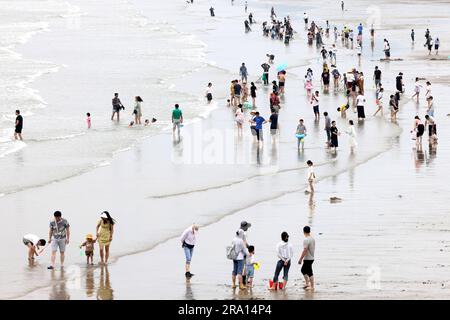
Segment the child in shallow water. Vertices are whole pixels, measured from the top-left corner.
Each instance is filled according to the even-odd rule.
[[[89,266],[89,264],[93,265],[94,243],[95,245],[96,240],[94,240],[92,235],[90,234],[89,233],[86,237],[86,241],[84,242],[80,245],[80,249],[83,247],[85,247],[85,254],[87,259],[87,263]]]

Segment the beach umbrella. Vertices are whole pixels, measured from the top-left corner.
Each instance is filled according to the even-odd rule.
[[[288,66],[287,63],[282,63],[284,64],[281,64],[275,69],[279,72],[285,70],[287,67]]]

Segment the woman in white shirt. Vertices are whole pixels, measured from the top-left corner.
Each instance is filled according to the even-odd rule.
[[[135,105],[133,113],[135,116],[135,123],[136,125],[141,124],[142,110],[142,104],[143,100],[142,99],[140,96],[136,96],[135,99]]]
[[[182,247],[184,251],[186,260],[185,267],[185,271],[186,269],[185,275],[187,279],[190,279],[193,275],[190,271],[190,266],[194,248],[196,241],[196,234],[199,230],[199,226],[195,224],[193,224],[193,225],[189,227],[182,233],[180,241],[181,241]]]
[[[307,178],[309,189],[310,190],[306,190],[306,193],[314,193],[314,184],[316,176],[315,175],[314,171],[313,162],[310,160],[307,161],[308,169],[307,174]]]
[[[279,259],[276,266],[275,273],[273,279],[273,283],[271,283],[270,290],[277,290],[278,286],[278,281],[281,270],[283,270],[283,284],[280,284],[279,289],[285,289],[287,284],[288,279],[288,275],[291,264],[291,260],[293,256],[293,251],[292,244],[288,243],[289,237],[288,232],[282,232],[281,237],[282,241],[278,243],[276,247],[277,255]]]

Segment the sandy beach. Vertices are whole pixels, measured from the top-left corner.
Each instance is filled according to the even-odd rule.
[[[82,29],[58,28],[64,21],[49,23],[50,31],[38,34],[17,49],[23,57],[65,66],[58,71],[39,77],[31,85],[47,103],[46,112],[54,112],[64,134],[64,117],[70,125],[73,114],[79,113],[81,124],[86,107],[75,109],[88,101],[101,118],[98,131],[57,145],[34,145],[26,141],[27,147],[1,159],[5,177],[0,204],[5,226],[0,238],[7,246],[7,255],[0,266],[0,299],[383,299],[447,299],[450,284],[448,259],[450,245],[446,236],[450,230],[448,199],[450,188],[444,179],[449,169],[450,148],[445,138],[449,133],[448,60],[431,60],[422,44],[424,29],[428,27],[442,39],[442,57],[448,52],[448,17],[442,14],[443,2],[432,1],[412,3],[382,1],[368,9],[368,1],[349,1],[343,14],[332,1],[297,2],[287,0],[274,2],[248,1],[257,22],[251,33],[245,34],[243,24],[246,15],[241,1],[232,7],[228,1],[215,4],[216,18],[209,19],[209,1],[196,1],[192,6],[169,0],[157,10],[145,1],[116,1],[105,13],[96,5],[83,1],[67,1],[80,9]],[[322,26],[326,20],[339,26],[377,21],[375,46],[370,47],[369,26],[365,25],[363,54],[360,66],[355,51],[338,46],[337,66],[341,72],[357,67],[364,72],[366,81],[366,120],[356,124],[358,147],[352,155],[346,133],[347,121],[357,117],[350,109],[346,120],[335,109],[346,101],[343,93],[321,95],[320,110],[329,112],[341,132],[337,154],[327,150],[323,119],[316,123],[303,86],[303,76],[310,66],[316,75],[314,85],[320,91],[321,60],[315,47],[308,47],[302,19],[304,10]],[[259,149],[245,124],[243,137],[237,136],[233,112],[226,104],[230,80],[237,78],[240,64],[245,61],[248,66],[250,82],[258,79],[266,53],[276,54],[276,65],[287,62],[286,93],[282,100],[279,136],[274,144],[266,124],[264,145]],[[282,231],[290,232],[296,263],[302,249],[303,225],[310,225],[316,241],[315,293],[305,292],[299,265],[292,264],[288,289],[283,292],[268,292],[267,287],[277,261],[275,246]],[[65,268],[48,271],[49,251],[29,267],[21,237],[30,232],[46,237],[52,212],[60,209],[71,224],[72,236],[68,249]],[[128,16],[139,17],[144,26],[163,26],[164,32],[180,32],[187,41],[174,48],[179,36],[150,36],[147,29],[139,31],[120,54],[102,59],[103,54],[115,47],[89,46],[98,41],[92,36],[105,30],[88,28],[126,8]],[[255,273],[255,288],[242,292],[231,288],[231,261],[226,259],[225,249],[243,219],[252,223],[248,236],[262,268]],[[424,115],[426,103],[423,97],[418,105],[411,99],[416,75],[433,83],[439,141],[437,147],[430,147],[424,135],[423,150],[414,149],[411,131],[415,114]],[[113,261],[106,267],[87,267],[78,247],[87,233],[93,233],[102,210],[108,210],[117,221],[116,232],[111,248]],[[130,115],[124,115],[121,126],[111,127],[109,102],[117,88],[130,102],[133,95],[148,96],[148,115],[159,118],[156,126],[148,128],[126,128]],[[260,23],[268,19],[273,4],[279,17],[290,16],[297,34],[289,46],[262,36]],[[179,241],[180,232],[194,222],[200,225],[192,266],[193,278],[187,284],[184,275],[184,257]],[[387,97],[395,91],[395,76],[403,71],[406,87],[397,123],[389,122]],[[375,98],[372,76],[376,64],[383,72],[383,85],[385,89],[384,117],[373,117]],[[174,103],[179,103],[188,121],[182,129],[182,141],[174,140],[170,128],[170,112]],[[305,195],[307,159],[314,160],[318,179],[315,196]],[[266,119],[270,114],[267,97],[271,89],[258,83],[257,109]],[[299,118],[303,118],[308,131],[304,152],[298,152],[294,134]],[[403,61],[381,62],[384,36],[390,39],[393,57],[401,57]],[[207,105],[202,96],[208,82],[213,82],[214,104]],[[412,47],[408,36],[412,24],[416,29],[417,44]],[[187,49],[183,62],[177,61],[176,50]],[[64,39],[78,47],[76,51],[61,44]],[[121,55],[137,53],[122,64]],[[342,197],[342,202],[332,203],[330,197]],[[182,23],[176,20],[181,11],[185,13]],[[152,68],[163,61],[167,60],[160,70]],[[111,18],[105,28],[115,23]],[[164,46],[165,53],[157,52]]]

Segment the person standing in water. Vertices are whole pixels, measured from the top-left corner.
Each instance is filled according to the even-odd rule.
[[[177,128],[178,137],[180,137],[180,126],[183,122],[183,117],[182,112],[179,108],[179,104],[175,104],[175,108],[172,112],[173,133],[175,136],[175,131]]]
[[[378,88],[381,84],[382,73],[381,70],[379,70],[378,66],[375,66],[374,74],[373,78],[375,83],[375,87]]]
[[[315,193],[314,184],[316,178],[314,170],[313,162],[310,160],[308,160],[307,163],[308,169],[307,174],[307,178],[309,189],[310,190],[306,190],[306,193]]]
[[[88,113],[86,113],[86,117],[87,127],[89,130],[91,127],[91,115],[88,111]]]
[[[357,111],[358,119],[361,120],[365,119],[365,112],[364,107],[366,100],[364,96],[360,93],[357,97],[356,99]]]
[[[303,250],[298,263],[301,265],[303,264],[301,271],[303,275],[305,280],[305,284],[304,289],[307,290],[314,290],[314,276],[312,268],[312,265],[314,261],[315,245],[315,239],[311,235],[311,230],[309,226],[305,226],[303,229],[303,234],[304,232],[305,239],[303,243]]]
[[[255,82],[251,82],[250,93],[250,94],[252,98],[252,107],[255,108],[256,106],[256,94],[257,88],[254,83]]]
[[[272,284],[270,290],[278,290],[278,281],[280,272],[283,270],[283,284],[279,286],[279,289],[285,290],[288,281],[288,277],[289,271],[291,264],[291,260],[293,256],[293,250],[292,246],[289,242],[289,236],[287,232],[282,232],[281,236],[281,240],[276,247],[277,255],[279,259],[276,266]]]
[[[240,66],[240,71],[241,81],[246,83],[247,81],[248,72],[246,67],[244,62],[243,64],[242,62],[241,68]]]
[[[246,289],[243,280],[244,263],[245,261],[244,257],[249,255],[247,247],[243,239],[243,235],[244,231],[239,229],[236,233],[236,235],[232,241],[232,246],[235,256],[233,260],[232,283],[232,289],[236,288],[236,277],[238,278],[239,288],[242,290]]]
[[[136,96],[135,99],[135,104],[133,113],[135,117],[135,123],[136,125],[141,124],[142,112],[142,103],[143,101],[141,97],[140,96]]]
[[[425,129],[425,127],[421,120],[420,120],[419,116],[415,116],[414,128],[411,131],[411,133],[415,132],[416,134],[416,147],[419,149],[422,145],[422,137],[424,133]]]
[[[23,122],[23,118],[20,114],[20,110],[16,110],[15,113],[16,114],[15,127],[14,136],[15,140],[19,140],[17,139],[23,140],[22,136]]]
[[[298,138],[297,136],[297,142],[298,150],[300,150],[300,143],[302,147],[302,150],[304,150],[304,138],[306,137],[307,131],[307,130],[304,124],[304,120],[302,119],[300,119],[296,131],[296,135],[303,135],[303,138]]]
[[[325,126],[324,130],[326,131],[327,137],[327,141],[326,143],[328,148],[330,146],[331,138],[331,119],[328,114],[328,112],[324,112],[325,122]]]
[[[344,1],[341,1],[341,8],[343,12],[344,10]]]
[[[390,95],[390,99],[389,103],[391,114],[391,121],[395,122],[396,120],[396,116],[398,112],[399,108],[398,106],[398,102],[396,100],[394,95]]]
[[[412,97],[410,98],[413,99],[416,97],[416,102],[419,103],[420,91],[422,86],[419,82],[419,78],[417,77],[416,76],[415,82],[414,93]]]
[[[354,149],[357,145],[356,138],[356,131],[355,129],[353,120],[349,120],[349,127],[347,131],[346,132],[349,136],[349,138],[351,153],[353,153]]]
[[[340,134],[337,127],[336,126],[336,122],[334,121],[332,121],[331,126],[331,130],[330,128],[331,134],[331,139],[330,146],[335,149],[333,150],[336,152],[338,145],[338,137]]]
[[[98,241],[100,249],[100,254],[101,264],[107,265],[110,253],[110,245],[113,239],[115,221],[110,215],[108,211],[104,211],[100,216],[101,220],[97,222],[96,231],[96,237]]]
[[[243,107],[242,104],[239,104],[236,110],[235,115],[235,120],[237,125],[238,131],[238,136],[242,136],[244,119],[245,119],[243,111]]]
[[[426,122],[425,120],[425,125],[426,129],[428,126],[429,138],[429,142],[431,143],[435,143],[437,139],[437,128],[435,119],[431,116],[427,115],[425,116]]]
[[[211,102],[213,98],[211,89],[212,87],[212,83],[208,83],[206,90],[206,91],[205,95],[208,102],[208,103],[212,103]]]
[[[315,91],[315,92],[312,96],[310,102],[313,107],[314,114],[315,116],[315,120],[318,121],[320,117],[319,106],[319,91]]]
[[[415,32],[413,28],[411,31],[411,39],[413,45],[415,42]]]
[[[51,244],[52,252],[51,261],[51,265],[47,268],[51,270],[55,268],[56,254],[59,248],[60,256],[61,269],[64,265],[66,244],[67,245],[69,244],[70,234],[70,226],[67,220],[62,218],[62,215],[60,211],[54,211],[54,220],[50,222],[49,227],[49,237],[48,244]]]
[[[28,250],[28,259],[31,264],[34,259],[34,256],[39,256],[44,251],[46,243],[46,241],[33,234],[27,234],[23,236],[23,243],[27,246]]]
[[[381,112],[382,117],[383,115],[383,106],[382,101],[384,89],[381,86],[377,91],[376,104],[378,108],[377,109],[373,116],[375,116],[379,113],[377,112]]]
[[[117,114],[117,120],[119,123],[120,117],[120,110],[124,110],[125,108],[121,102],[119,98],[119,94],[117,93],[115,93],[113,98],[112,101],[113,110],[111,118],[112,122],[114,119],[115,114]]]
[[[270,65],[268,63],[264,63],[260,66],[263,68],[263,74],[262,78],[263,78],[264,85],[268,85],[269,83],[269,73]]]
[[[439,38],[437,37],[434,42],[435,49],[436,53],[437,56],[439,52],[440,42]]]
[[[211,17],[214,17],[215,16],[214,9],[213,7],[210,7],[209,11],[210,9],[210,13]]]
[[[196,235],[200,227],[196,224],[194,224],[189,227],[182,233],[180,241],[181,241],[181,245],[184,251],[186,260],[185,267],[185,275],[186,279],[190,279],[193,275],[195,275],[190,272],[190,267],[193,253],[196,242]]]

